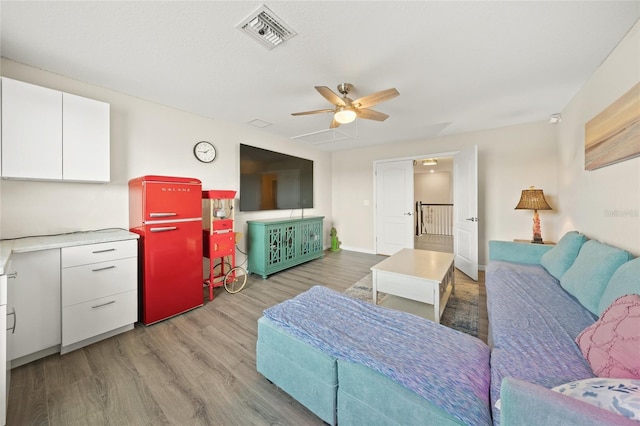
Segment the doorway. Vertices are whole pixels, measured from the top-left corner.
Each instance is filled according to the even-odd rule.
[[[453,222],[453,155],[448,157],[426,158],[414,161],[414,199],[415,209],[414,226],[415,230],[414,237],[414,248],[418,249],[451,253],[454,253]]]
[[[375,250],[377,254],[391,255],[403,248],[414,248],[416,229],[415,215],[420,213],[414,202],[414,191],[413,168],[417,161],[427,158],[438,158],[453,157],[452,185],[453,189],[453,235],[451,241],[455,258],[455,266],[475,281],[478,277],[478,237],[477,196],[478,185],[477,160],[477,145],[459,151],[374,162],[375,208],[374,212]],[[392,181],[384,170],[393,170]],[[408,186],[412,190],[407,193]]]

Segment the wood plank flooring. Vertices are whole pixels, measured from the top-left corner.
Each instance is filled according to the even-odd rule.
[[[335,253],[327,251],[325,257],[271,276],[266,280],[251,274],[244,291],[230,295],[221,288],[216,289],[214,301],[208,302],[208,290],[205,306],[149,327],[137,324],[133,330],[64,355],[53,355],[12,370],[7,425],[273,425],[323,425],[322,421],[258,373],[255,368],[255,347],[257,336],[257,321],[263,310],[319,284],[341,292],[370,272],[369,268],[386,257],[346,251]],[[480,335],[486,340],[486,301],[483,297],[485,276],[481,272],[480,291]],[[456,279],[469,279],[458,272]]]

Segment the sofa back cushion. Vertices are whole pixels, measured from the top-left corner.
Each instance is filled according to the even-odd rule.
[[[579,253],[580,249],[587,239],[584,235],[574,231],[570,231],[565,234],[552,249],[543,254],[540,260],[541,265],[553,276],[559,281],[566,271],[571,267]]]
[[[581,248],[572,266],[561,277],[560,284],[566,291],[578,299],[582,305],[595,315],[599,314],[599,303],[606,286],[617,269],[631,258],[630,254],[625,251],[594,240],[588,240]]]
[[[640,257],[623,264],[614,273],[606,287],[600,300],[598,310],[600,315],[619,297],[629,294],[640,294]]]

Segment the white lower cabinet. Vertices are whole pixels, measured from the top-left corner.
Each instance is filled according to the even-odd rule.
[[[68,352],[131,329],[138,318],[138,247],[136,238],[110,242],[85,244],[70,246],[65,243],[62,248],[35,249],[31,247],[30,251],[12,252],[0,281],[7,283],[7,296],[2,304],[2,289],[0,285],[0,365],[4,353],[11,368],[19,366],[51,354]],[[0,399],[3,377],[0,370]],[[0,406],[0,421],[3,414]]]
[[[137,292],[137,240],[122,241],[62,248],[62,354],[69,351],[133,327],[138,315],[137,308],[138,301]]]
[[[10,369],[7,357],[7,342],[6,338],[7,324],[6,308],[7,302],[7,279],[6,275],[0,275],[0,425],[4,426],[6,423],[6,419],[8,395],[10,380]]]
[[[8,301],[7,308],[9,315],[8,323],[6,328],[10,329],[7,336],[9,351],[8,355],[14,367],[38,358],[38,353],[43,353],[42,356],[57,352],[61,341],[61,326],[60,317],[61,313],[60,292],[60,249],[51,249],[38,251],[12,254],[8,274]],[[35,355],[33,359],[28,358]]]

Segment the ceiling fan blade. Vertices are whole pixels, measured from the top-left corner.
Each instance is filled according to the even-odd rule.
[[[332,129],[336,128],[340,126],[340,124],[339,122],[334,119],[336,118],[334,118],[331,123],[329,127],[331,129]]]
[[[307,115],[323,113],[332,112],[335,110],[331,109],[324,109],[320,110],[316,110],[301,112],[292,113],[290,114],[294,116]]]
[[[330,89],[325,86],[315,86],[315,89],[326,99],[331,103],[338,106],[344,106],[346,105],[343,99]]]
[[[361,108],[367,108],[373,106],[377,104],[391,99],[399,95],[399,92],[394,88],[389,89],[385,90],[369,95],[365,96],[354,101],[351,103]]]
[[[378,121],[382,121],[386,120],[389,116],[389,115],[376,111],[369,109],[364,108],[356,109],[356,113],[359,119],[360,118],[374,120]]]

